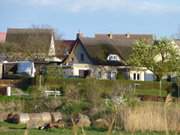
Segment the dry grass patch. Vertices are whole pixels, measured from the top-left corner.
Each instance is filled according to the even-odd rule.
[[[166,107],[161,103],[148,103],[139,106],[136,106],[133,108],[126,109],[126,112],[122,118],[124,118],[124,128],[128,131],[164,131],[168,132],[171,131],[175,131],[180,132],[180,108],[175,106]]]

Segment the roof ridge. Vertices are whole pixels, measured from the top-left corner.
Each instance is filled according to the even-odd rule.
[[[43,29],[37,28],[39,29],[33,28],[8,28],[7,31],[7,33],[37,33],[35,32],[40,33],[51,33],[52,34],[53,33],[53,29]]]

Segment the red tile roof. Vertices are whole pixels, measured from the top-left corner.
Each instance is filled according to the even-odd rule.
[[[0,32],[0,42],[5,42],[6,38],[6,33],[4,32]]]

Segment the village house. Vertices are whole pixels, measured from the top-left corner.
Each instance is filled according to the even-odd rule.
[[[142,40],[149,44],[153,44],[153,36],[149,34],[110,34],[97,34],[93,37],[85,37],[82,33],[78,33],[76,40],[57,40],[54,33],[52,29],[11,29],[13,28],[7,30],[6,38],[6,42],[16,44],[23,46],[28,46],[29,49],[34,49],[37,56],[37,58],[31,60],[42,65],[43,64],[52,63],[61,64],[63,68],[65,78],[74,77],[80,77],[85,78],[87,77],[99,79],[108,79],[113,80],[120,76],[126,79],[132,80],[136,80],[147,81],[154,80],[154,76],[152,72],[148,70],[144,67],[139,68],[131,67],[127,64],[127,60],[132,52],[132,48],[136,41]],[[14,58],[8,57],[7,61],[13,61]],[[26,60],[21,57],[17,60]],[[9,72],[5,70],[4,72],[6,73]],[[40,47],[43,46],[43,48]]]
[[[31,65],[31,61],[36,64],[35,65],[39,72],[40,68],[45,65],[51,63],[60,63],[63,61],[58,57],[56,56],[55,45],[55,35],[52,29],[29,28],[26,29],[18,28],[9,28],[7,31],[6,37],[4,41],[4,42],[9,43],[16,46],[18,50],[20,50],[18,53],[17,51],[15,56],[8,55],[5,57],[0,57],[2,58],[1,60],[3,64],[3,74],[1,78],[8,78],[9,74],[9,73],[14,74],[16,74],[18,70],[19,65],[23,65],[21,64],[27,63],[26,66]],[[31,70],[34,72],[34,69]],[[16,49],[15,46],[14,49]],[[30,67],[28,67],[28,68],[32,68]],[[1,66],[2,68],[2,63]]]
[[[52,29],[48,29],[32,28],[23,29],[21,28],[10,28],[7,30],[6,41],[7,43],[11,43],[16,44],[27,49],[26,52],[30,52],[33,54],[31,54],[34,60],[37,56],[37,59],[41,59],[52,62],[61,62],[61,60],[55,56],[55,38],[54,33]],[[20,52],[18,53],[23,53],[21,52]],[[23,59],[25,59],[24,57]],[[34,55],[36,56],[33,56]]]
[[[64,67],[65,69],[64,71],[66,76],[69,77],[73,76],[74,77],[91,77],[99,79],[108,79],[112,80],[116,79],[118,75],[122,75],[125,79],[136,80],[142,80],[140,81],[149,80],[154,80],[154,76],[153,73],[145,68],[140,68],[136,69],[131,67],[127,65],[127,60],[132,51],[133,46],[137,40],[143,40],[148,43],[152,44],[153,40],[152,35],[148,35],[128,34],[96,34],[95,37],[84,37],[82,33],[78,33],[77,38],[74,44],[71,52],[68,52],[68,56],[63,62]]]

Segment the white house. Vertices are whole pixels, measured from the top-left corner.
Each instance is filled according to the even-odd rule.
[[[133,68],[132,68],[127,65],[126,61],[131,53],[132,52],[132,48],[136,41],[140,39],[146,41],[144,42],[152,43],[152,35],[124,34],[96,34],[96,36],[91,38],[82,36],[82,34],[78,34],[77,39],[71,51],[68,56],[64,62],[64,66],[66,66],[66,70],[65,71],[66,75],[72,76],[87,77],[91,77],[99,79],[110,79],[115,80],[119,72],[120,73],[124,76],[124,78],[132,80],[149,81],[154,80],[154,76],[152,72],[151,72],[145,68],[138,68],[138,71]]]

